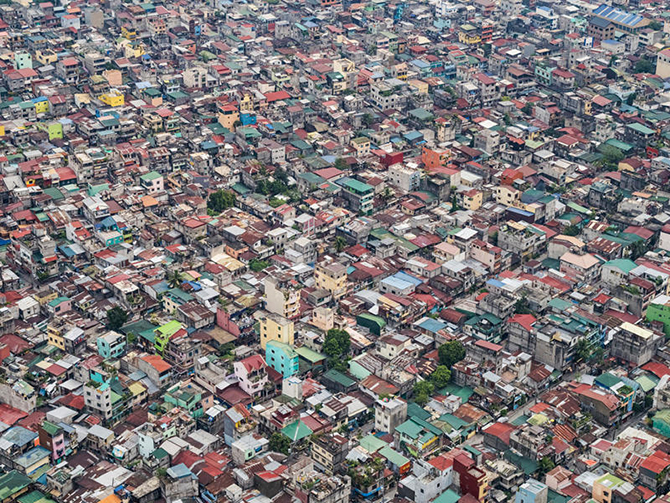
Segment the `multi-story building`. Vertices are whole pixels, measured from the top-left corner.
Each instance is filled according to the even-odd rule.
[[[298,354],[292,346],[275,340],[271,340],[267,342],[265,350],[266,361],[269,366],[286,378],[299,373],[299,359]]]
[[[344,296],[347,291],[347,276],[346,267],[342,264],[330,258],[316,264],[315,273],[315,283],[317,288],[323,289],[329,291],[336,300]]]
[[[623,322],[614,332],[613,338],[610,344],[610,356],[622,360],[629,362],[636,366],[641,366],[651,360],[664,342],[664,337],[660,334],[628,322]]]
[[[234,362],[234,374],[239,380],[239,387],[253,398],[258,398],[264,395],[266,387],[268,383],[267,366],[261,355],[253,355],[240,361]]]
[[[311,440],[311,456],[317,467],[325,473],[331,475],[338,472],[344,462],[349,451],[349,440],[345,437],[337,433],[333,433],[316,437]]]
[[[342,195],[348,202],[352,210],[363,215],[370,215],[373,209],[374,188],[366,183],[350,178],[342,178],[336,182],[342,187]]]
[[[84,402],[87,409],[91,412],[98,415],[104,419],[105,423],[110,425],[118,423],[122,418],[130,412],[130,394],[118,378],[112,378],[103,382],[92,380],[84,385]]]
[[[412,192],[417,190],[420,188],[421,180],[421,171],[417,169],[414,169],[399,163],[389,166],[388,173],[388,181],[399,189],[404,193]]]
[[[124,352],[126,344],[126,339],[123,335],[113,331],[109,331],[105,335],[98,337],[97,341],[96,341],[98,352],[105,359],[120,357]]]
[[[547,485],[535,479],[529,479],[520,486],[515,497],[515,503],[547,503],[548,489]]]
[[[386,432],[393,435],[395,428],[407,420],[407,402],[399,398],[385,398],[376,400],[374,405],[375,413],[375,430]]]
[[[270,312],[289,319],[293,319],[299,316],[300,312],[300,293],[302,289],[299,282],[292,277],[279,275],[273,276],[267,276],[264,281],[266,309]]]
[[[294,344],[294,322],[278,314],[271,313],[260,319],[260,345],[264,351],[268,342],[273,341],[285,344],[291,346]]]

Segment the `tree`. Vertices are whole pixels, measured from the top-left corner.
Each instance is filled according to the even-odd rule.
[[[428,401],[434,390],[434,386],[431,382],[427,381],[419,381],[415,383],[413,390],[414,396],[414,401],[421,406],[425,405]]]
[[[249,268],[254,272],[259,272],[266,268],[270,265],[269,262],[263,260],[259,260],[255,258],[254,258],[250,260],[249,264]]]
[[[535,314],[530,307],[527,298],[524,296],[515,303],[514,312],[516,314]]]
[[[170,275],[168,279],[168,284],[171,288],[175,288],[179,287],[183,283],[183,279],[182,275],[180,271],[174,270]]]
[[[626,103],[627,105],[631,106],[633,105],[636,98],[636,93],[631,93],[626,99]]]
[[[329,329],[324,340],[323,349],[324,353],[331,358],[342,359],[348,355],[350,347],[350,336],[346,330],[336,329]]]
[[[548,456],[544,456],[540,461],[539,466],[539,470],[542,475],[546,474],[550,471],[555,467],[555,463]]]
[[[438,389],[443,388],[449,384],[451,377],[451,372],[448,367],[443,365],[439,365],[435,371],[431,374],[430,379],[432,384]]]
[[[664,24],[661,22],[656,20],[652,20],[647,27],[655,31],[658,31],[663,29],[664,28]]]
[[[645,242],[642,240],[638,240],[631,244],[630,249],[630,254],[629,258],[633,261],[642,256],[647,252],[647,248]]]
[[[563,234],[567,236],[576,236],[580,234],[580,228],[576,225],[572,224],[567,227],[563,230]]]
[[[232,207],[235,205],[236,199],[235,194],[232,192],[223,190],[219,190],[211,194],[208,199],[207,205],[208,209],[212,210],[213,212],[220,213],[227,209]]]
[[[137,335],[131,332],[127,334],[127,344],[129,345],[133,345],[137,339]]]
[[[618,167],[618,163],[624,158],[623,152],[619,149],[611,145],[605,145],[601,151],[603,155],[601,162],[605,167],[614,168]]]
[[[289,438],[281,433],[276,432],[271,435],[269,442],[269,450],[274,452],[278,452],[283,454],[288,455],[291,446],[291,442]]]
[[[128,318],[128,313],[119,306],[116,306],[111,309],[107,311],[107,326],[110,330],[117,331],[125,324]]]
[[[579,339],[575,347],[575,352],[576,360],[585,362],[590,359],[595,349],[592,343],[587,339],[583,338]]]
[[[526,115],[532,115],[533,108],[532,104],[528,103],[520,110]]]
[[[651,74],[655,73],[655,66],[652,62],[645,58],[640,58],[636,63],[634,67],[634,73],[646,73]]]
[[[347,241],[341,236],[337,236],[335,239],[334,243],[335,249],[338,253],[342,252],[347,246]]]
[[[460,341],[449,341],[439,347],[438,353],[440,365],[445,366],[448,370],[456,363],[465,358],[466,350]]]
[[[339,157],[335,160],[334,167],[341,171],[348,169],[348,164],[346,160],[342,157]]]

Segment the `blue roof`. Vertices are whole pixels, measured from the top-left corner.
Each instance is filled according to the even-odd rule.
[[[33,442],[38,436],[38,434],[21,426],[17,426],[9,429],[3,433],[3,434],[0,438],[20,447],[24,446],[29,443]]]
[[[410,63],[415,66],[422,69],[428,68],[430,65],[430,64],[422,60],[416,59],[414,61],[413,59]]]
[[[412,283],[408,281],[403,280],[392,276],[382,279],[382,283],[389,285],[396,290],[404,290],[412,285]]]
[[[633,28],[634,28],[645,19],[643,16],[636,14],[632,14],[605,4],[602,4],[593,11],[593,15],[607,19],[615,23]],[[595,18],[590,21],[594,22]]]
[[[167,469],[168,475],[174,478],[179,479],[194,475],[190,471],[183,462],[179,464],[171,467]]]
[[[431,318],[427,318],[417,325],[428,332],[436,333],[448,326],[446,323]]]
[[[404,272],[400,271],[395,274],[392,276],[405,281],[412,283],[416,286],[417,286],[423,283],[423,280],[420,279],[414,276]]]

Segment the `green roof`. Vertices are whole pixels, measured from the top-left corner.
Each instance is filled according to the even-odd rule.
[[[31,484],[32,480],[28,477],[13,469],[12,471],[1,476],[0,477],[0,501],[8,500]]]
[[[140,179],[146,182],[155,180],[162,177],[159,173],[155,171],[152,171],[148,173],[141,176]]]
[[[619,378],[612,374],[608,372],[606,372],[597,377],[595,381],[598,384],[608,389],[609,389],[623,381]]]
[[[311,435],[314,432],[303,422],[299,420],[290,424],[282,429],[282,433],[294,442],[299,441]]]
[[[448,394],[456,396],[461,398],[464,403],[467,402],[474,392],[473,389],[466,386],[459,386],[455,384],[451,383],[441,390],[439,390],[441,394]]]
[[[58,297],[49,302],[49,306],[51,307],[55,307],[59,305],[60,303],[68,301],[70,299],[67,297]]]
[[[42,429],[49,434],[49,435],[54,436],[59,433],[62,429],[61,427],[49,421],[45,420],[42,424]]]
[[[414,402],[410,402],[408,405],[407,412],[408,417],[415,417],[420,419],[427,420],[431,418],[431,414],[423,408]]]
[[[605,263],[604,266],[610,266],[615,267],[619,269],[626,274],[629,274],[633,269],[637,267],[636,263],[628,259],[615,259]]]
[[[516,466],[523,470],[526,475],[529,475],[537,471],[539,466],[537,462],[527,457],[522,456],[511,451],[512,450],[507,450],[504,454],[505,459],[506,459]]]
[[[55,501],[38,490],[35,490],[22,496],[16,500],[19,503],[52,503]]]
[[[448,489],[439,496],[433,500],[433,503],[454,503],[458,502],[461,496],[457,493],[451,489]]]
[[[167,335],[171,336],[172,335],[182,328],[181,322],[173,320],[155,329],[157,331],[163,335]]]
[[[354,179],[348,179],[343,182],[343,185],[357,192],[364,193],[374,191],[373,187],[367,184]]]
[[[311,363],[315,363],[325,359],[325,356],[304,346],[294,349],[298,355]]]
[[[635,131],[645,135],[649,135],[654,134],[654,130],[651,129],[641,124],[637,123],[632,123],[634,124],[629,124],[625,127],[627,127]]]
[[[367,452],[372,453],[376,452],[389,445],[384,441],[371,434],[370,434],[360,440],[360,446],[366,450]]]
[[[347,388],[356,384],[356,382],[340,372],[333,369],[329,369],[323,376],[333,381],[338,383]]]
[[[379,454],[383,457],[387,459],[390,463],[398,467],[402,467],[411,461],[387,445],[379,450]]]
[[[650,391],[655,388],[658,383],[658,379],[655,380],[646,375],[641,375],[643,376],[638,376],[635,380],[640,386],[645,393]]]

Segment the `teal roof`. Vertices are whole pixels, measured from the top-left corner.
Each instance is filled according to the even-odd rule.
[[[384,441],[374,435],[370,434],[365,437],[361,439],[359,443],[361,447],[370,453],[374,453],[389,445]]]
[[[633,269],[637,267],[636,263],[628,259],[616,259],[607,262],[603,265],[617,268],[626,274],[630,273]]]
[[[292,442],[296,442],[301,440],[311,435],[314,432],[303,422],[299,420],[292,423],[285,427],[281,430],[283,434],[289,438]]]
[[[387,445],[381,449],[377,452],[383,457],[387,459],[391,464],[396,466],[401,467],[409,463],[411,461]]]
[[[627,127],[635,131],[645,135],[650,135],[654,134],[654,130],[651,129],[641,124],[637,123],[632,123],[634,124],[629,124],[625,127]]]
[[[433,503],[454,503],[458,502],[461,497],[460,495],[451,489],[447,489],[446,491],[439,496],[433,500]]]
[[[356,382],[340,372],[336,370],[332,369],[327,371],[323,376],[342,385],[347,388],[356,384]]]
[[[315,363],[325,359],[325,356],[306,347],[302,346],[303,347],[296,348],[295,350],[298,355],[311,363]]]

